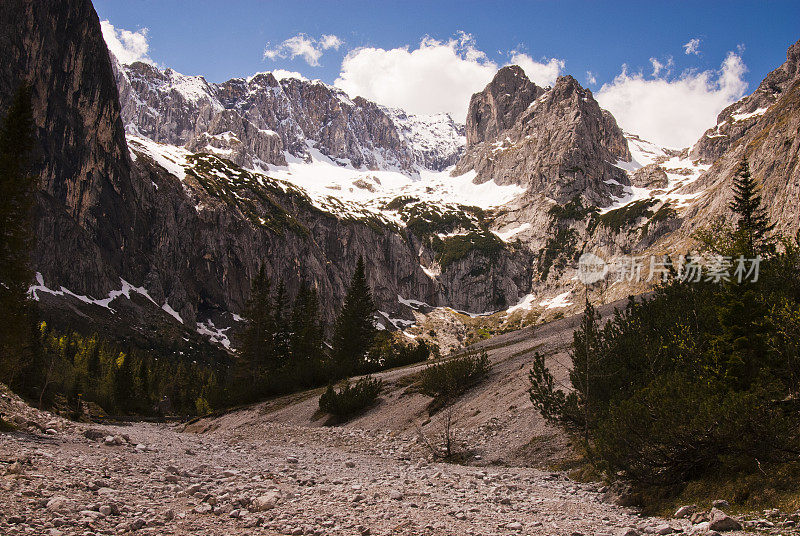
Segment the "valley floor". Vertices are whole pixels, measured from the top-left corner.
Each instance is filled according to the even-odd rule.
[[[119,446],[86,439],[75,426],[43,436],[0,434],[0,459],[22,458],[21,472],[2,479],[0,531],[4,534],[113,534],[133,529],[142,534],[374,534],[587,534],[616,533],[627,526],[644,529],[662,524],[663,520],[640,518],[634,512],[602,502],[596,486],[573,483],[560,474],[524,468],[484,468],[426,462],[413,439],[384,432],[337,428],[313,428],[271,423],[249,438],[214,432],[203,434],[180,432],[174,426],[146,424],[103,428],[103,434],[129,436]]]
[[[667,523],[677,531],[689,531],[689,521],[646,517],[604,501],[600,484],[579,484],[550,469],[571,458],[568,438],[542,421],[527,398],[527,372],[533,351],[544,352],[559,383],[567,381],[568,348],[577,317],[498,336],[482,343],[493,363],[489,377],[462,397],[453,416],[457,445],[469,452],[469,466],[432,462],[419,430],[432,440],[441,432],[443,411],[428,417],[429,398],[408,388],[420,365],[380,373],[386,387],[377,406],[344,426],[327,426],[317,411],[318,391],[289,396],[186,425],[136,423],[126,426],[79,425],[32,409],[0,385],[0,415],[18,425],[18,431],[0,434],[0,485],[0,535],[77,535],[125,533],[164,535],[322,534],[329,535],[629,535],[668,532]],[[612,305],[601,309],[607,315]]]

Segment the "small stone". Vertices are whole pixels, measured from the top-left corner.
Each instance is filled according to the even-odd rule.
[[[723,499],[717,499],[712,502],[712,503],[713,508],[722,509],[731,507],[728,501]]]
[[[517,522],[511,522],[505,525],[508,530],[520,531],[523,529],[523,525],[521,523]]]
[[[194,507],[193,511],[198,514],[205,514],[211,512],[213,508],[210,504],[206,503],[202,503]]]
[[[681,507],[675,512],[674,517],[677,518],[685,518],[691,516],[697,509],[697,505],[686,505]]]
[[[22,474],[23,470],[22,466],[19,461],[15,461],[6,467],[5,474],[8,475],[17,475]]]
[[[261,512],[272,509],[276,506],[279,499],[279,494],[276,492],[268,492],[252,501],[251,506],[251,510],[255,512]]]
[[[50,511],[59,511],[66,510],[70,504],[70,500],[68,498],[61,496],[53,496],[46,504],[46,509]]]
[[[346,467],[349,468],[353,468],[355,467],[355,463],[352,461],[346,461],[345,464]]]

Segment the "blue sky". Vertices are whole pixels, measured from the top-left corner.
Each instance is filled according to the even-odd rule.
[[[445,84],[458,84],[471,92],[485,84],[485,76],[465,63],[437,68],[432,59],[435,43],[452,48],[454,57],[486,67],[498,67],[527,57],[531,62],[530,78],[550,81],[554,65],[558,74],[570,74],[595,92],[618,83],[625,64],[628,81],[641,72],[643,82],[659,80],[669,83],[707,72],[707,88],[720,87],[726,59],[733,52],[739,60],[737,87],[729,87],[719,101],[737,99],[737,92],[752,91],[765,75],[784,61],[786,48],[800,37],[800,2],[590,2],[413,2],[315,1],[282,3],[249,1],[214,2],[124,1],[94,0],[100,20],[108,20],[115,29],[132,31],[146,37],[146,57],[161,67],[171,67],[184,74],[203,75],[213,83],[266,70],[283,69],[325,81],[390,105],[400,105],[419,112],[448,111],[456,115],[465,97]],[[430,77],[433,94],[438,90],[454,95],[452,104],[424,100],[422,88],[402,86],[411,83],[397,73],[411,70],[422,60],[419,85]],[[427,35],[430,58],[407,57],[391,51],[404,48],[413,53]],[[699,44],[688,53],[683,47],[693,39]],[[617,95],[618,105],[635,94]],[[437,80],[439,71],[450,73],[447,80]],[[311,52],[292,57],[292,50]],[[372,51],[359,57],[358,50]],[[347,56],[355,60],[343,66]],[[466,77],[461,84],[456,73]],[[266,58],[265,48],[273,52]],[[388,72],[394,69],[396,80]]]

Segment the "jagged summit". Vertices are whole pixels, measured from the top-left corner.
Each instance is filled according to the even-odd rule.
[[[524,112],[533,101],[544,93],[545,89],[537,86],[529,80],[522,68],[516,65],[512,65],[501,68],[484,90],[472,96],[468,110],[466,127],[467,147],[470,148],[484,141],[496,139],[500,133],[512,127],[517,118]]]
[[[471,100],[467,126],[468,148],[456,167],[455,174],[462,174],[474,169],[477,183],[495,179],[498,184],[517,184],[563,203],[578,194],[594,205],[608,205],[613,196],[621,196],[621,186],[628,184],[627,175],[614,165],[618,160],[629,161],[630,155],[624,135],[611,114],[601,109],[588,89],[583,88],[572,76],[560,76],[553,88],[542,89],[529,81],[520,67],[511,66],[501,69],[483,91],[474,95]]]

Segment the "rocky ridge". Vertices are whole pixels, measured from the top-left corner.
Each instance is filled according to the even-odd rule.
[[[452,164],[461,150],[462,127],[445,114],[437,116],[418,116],[384,108],[360,97],[351,99],[341,90],[321,82],[288,78],[278,79],[268,72],[215,84],[208,83],[202,76],[186,76],[169,69],[161,70],[151,65],[139,62],[124,66],[113,58],[122,107],[122,117],[128,131],[162,143],[184,146],[196,152],[205,151],[221,155],[248,169],[266,169],[274,165],[285,165],[287,156],[310,161],[317,151],[342,165],[371,169],[398,169],[411,174],[418,167],[440,170]]]

